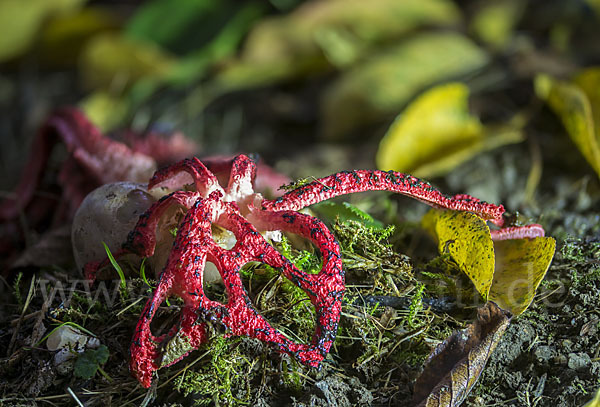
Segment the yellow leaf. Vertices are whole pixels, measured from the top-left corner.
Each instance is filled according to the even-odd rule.
[[[470,278],[478,292],[486,300],[492,283],[494,271],[494,249],[489,228],[484,220],[472,213],[455,211],[431,209],[424,217],[422,221],[423,226],[437,239],[439,253],[444,254],[449,254],[463,272]]]
[[[600,67],[593,68],[589,68],[582,71],[575,77],[573,81],[585,94],[589,101],[596,134],[596,139],[597,143],[600,142]]]
[[[540,237],[532,239],[518,239],[492,242],[490,231],[484,220],[472,213],[432,209],[422,218],[422,226],[437,239],[439,254],[449,254],[458,266],[471,280],[484,299],[494,301],[503,309],[509,311],[515,316],[521,314],[532,302],[537,288],[546,273],[555,251],[555,240],[550,237]]]
[[[33,43],[40,29],[46,20],[54,15],[64,13],[69,11],[75,9],[85,2],[85,0],[29,0],[25,1],[21,0],[2,0],[0,3],[0,61],[16,57],[25,52]]]
[[[495,258],[495,270],[492,284],[488,298],[498,304],[501,308],[509,311],[515,316],[520,314],[529,306],[533,299],[536,291],[550,264],[555,250],[555,240],[550,237],[539,237],[532,239],[519,239],[499,241],[494,242]]]
[[[113,96],[106,92],[101,90],[92,93],[82,100],[79,105],[89,119],[99,128],[101,132],[105,133],[117,127],[127,115],[129,107],[125,98]]]
[[[81,64],[83,78],[87,86],[91,88],[109,89],[113,91],[122,89],[140,79],[154,79],[165,78],[175,66],[176,60],[161,49],[153,44],[113,34],[103,34],[95,36],[88,44],[83,52]]]
[[[598,78],[598,68],[585,71],[578,76],[575,83],[561,81],[544,74],[537,75],[535,82],[535,87],[538,97],[543,98],[560,118],[569,135],[587,161],[600,177],[600,122],[600,97],[596,95],[600,92],[600,82]]]
[[[472,116],[468,110],[469,88],[461,83],[450,83],[435,87],[424,93],[410,105],[404,111],[394,122],[381,142],[376,157],[377,165],[380,169],[408,172],[420,177],[432,177],[446,172],[480,152],[506,144],[522,141],[522,132],[513,126],[492,130],[483,126],[477,117]]]
[[[600,407],[600,389],[599,389],[596,394],[595,397],[582,407]]]

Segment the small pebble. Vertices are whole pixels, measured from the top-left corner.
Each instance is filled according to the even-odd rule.
[[[577,370],[582,369],[587,367],[591,364],[591,360],[590,356],[586,353],[569,353],[568,358],[568,366],[570,369]]]
[[[552,358],[553,354],[553,350],[548,346],[539,346],[535,351],[535,355],[540,362],[548,361],[548,360]]]
[[[561,354],[554,357],[554,362],[559,365],[567,365],[568,361],[567,357],[565,355]]]

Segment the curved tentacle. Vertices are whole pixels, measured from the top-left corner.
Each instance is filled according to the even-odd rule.
[[[386,172],[377,170],[358,170],[352,171],[340,172],[314,181],[288,192],[282,196],[273,200],[266,200],[262,202],[262,208],[267,211],[290,210],[298,210],[311,205],[333,197],[352,193],[379,190],[383,190],[395,192],[412,197],[434,207],[473,212],[485,219],[502,225],[503,206],[488,203],[467,195],[446,196],[427,182],[407,174],[391,171]]]
[[[210,172],[202,162],[195,157],[189,159],[185,159],[179,162],[164,168],[160,169],[154,173],[148,184],[148,189],[164,186],[171,189],[181,188],[184,185],[189,182],[189,178],[185,174],[182,178],[183,173],[188,175],[194,183],[197,193],[203,197],[207,197],[212,192],[216,190],[222,190],[217,179],[212,172]]]
[[[341,310],[341,302],[345,291],[344,274],[339,245],[324,223],[312,216],[291,211],[268,212],[260,211],[252,212],[254,222],[261,230],[277,229],[291,232],[308,239],[316,245],[321,253],[323,260],[321,271],[317,274],[308,274],[297,269],[291,262],[272,247],[266,250],[265,263],[281,268],[285,276],[306,292],[315,308],[317,320],[312,346],[308,348],[296,349],[297,357],[301,362],[316,368],[329,351],[335,339]]]
[[[345,290],[344,277],[339,246],[334,237],[324,224],[314,217],[289,211],[273,212],[254,211],[252,215],[252,223],[233,211],[228,214],[226,226],[236,234],[238,241],[229,253],[235,253],[236,249],[249,249],[253,259],[280,269],[286,277],[305,292],[315,308],[317,319],[313,338],[310,344],[295,343],[273,328],[258,314],[250,304],[241,307],[246,310],[243,318],[247,320],[244,324],[232,326],[239,313],[239,308],[224,317],[222,321],[231,328],[233,334],[251,336],[275,344],[280,350],[293,354],[300,362],[316,368],[324,358],[333,344],[341,311],[341,301]],[[317,274],[309,274],[299,270],[260,235],[256,230],[253,223],[261,229],[270,230],[277,229],[293,232],[312,241],[322,253],[323,263],[321,271]],[[223,269],[230,273],[232,269],[241,267],[247,260],[243,258],[233,268],[233,264],[223,264]],[[228,277],[223,273],[224,282]]]
[[[196,311],[206,297],[202,285],[202,277],[208,252],[214,242],[211,237],[210,224],[216,218],[215,209],[216,200],[204,199],[197,199],[183,219],[171,252],[152,297],[147,303],[138,322],[131,346],[130,370],[145,388],[150,386],[153,372],[164,366],[175,363],[197,347],[207,339],[206,327],[197,321],[198,317]],[[177,295],[184,299],[184,306],[178,326],[173,326],[167,334],[157,338],[151,333],[150,325],[158,306],[170,295]],[[168,350],[169,345],[175,339],[177,348],[172,356]]]
[[[153,256],[156,245],[156,229],[160,219],[167,209],[174,205],[178,204],[187,209],[191,208],[198,197],[196,194],[183,191],[176,191],[172,193],[164,196],[152,205],[140,216],[136,225],[133,230],[129,233],[127,240],[123,245],[124,249],[143,257]]]
[[[160,365],[161,353],[159,349],[159,344],[163,341],[162,337],[155,337],[150,330],[150,324],[157,310],[163,301],[168,297],[172,282],[168,279],[161,279],[161,282],[154,292],[152,297],[148,300],[142,312],[139,320],[136,326],[135,332],[130,347],[130,370],[141,384],[145,387],[150,387],[153,372],[157,370]]]
[[[257,167],[255,161],[251,158],[243,154],[235,157],[232,162],[231,167],[231,172],[226,190],[227,200],[239,201],[241,199],[254,193],[253,183],[256,177],[256,171]]]

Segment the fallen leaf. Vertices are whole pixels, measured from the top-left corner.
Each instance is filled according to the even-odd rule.
[[[545,74],[538,75],[535,80],[535,88],[537,95],[548,103],[561,120],[567,132],[582,154],[600,178],[600,122],[600,99],[597,95],[600,91],[600,68],[592,68],[581,73],[574,82],[562,81]]]
[[[595,397],[587,403],[582,407],[600,407],[600,388],[596,393]]]
[[[430,177],[441,175],[482,151],[491,149],[507,144],[523,141],[523,136],[518,126],[512,125],[495,128],[483,126],[477,117],[470,114],[468,110],[469,89],[465,84],[453,82],[435,87],[425,92],[407,107],[391,126],[381,142],[376,157],[377,167],[383,170],[392,170],[411,173],[419,177]]]
[[[532,239],[523,239],[494,241],[495,259],[495,268],[493,280],[488,299],[497,303],[501,308],[510,311],[514,316],[519,315],[528,308],[532,301],[536,291],[551,263],[555,249],[555,239],[548,237],[539,237]]]
[[[415,383],[413,395],[413,402],[420,407],[455,407],[460,405],[465,399],[475,384],[484,368],[489,357],[499,342],[510,321],[511,315],[492,302],[488,302],[478,310],[478,316],[476,321],[465,329],[454,334],[445,340],[434,349],[426,361],[424,370]]]
[[[600,143],[600,67],[596,67],[594,68],[589,68],[582,71],[577,75],[574,78],[573,82],[584,92],[590,103],[597,144]]]
[[[487,54],[464,36],[456,33],[446,32],[442,33],[436,32],[417,35],[377,55],[373,56],[363,63],[356,66],[344,74],[327,89],[322,100],[323,134],[327,139],[339,139],[349,132],[363,125],[379,120],[396,112],[412,98],[421,89],[443,79],[450,78],[473,71],[485,65],[488,60]]]
[[[71,224],[68,223],[45,233],[39,240],[29,247],[24,250],[19,256],[10,266],[11,269],[27,267],[35,267],[39,268],[43,267],[56,266],[64,267],[73,264],[73,254],[71,240]]]
[[[476,215],[471,213],[432,209],[422,219],[422,226],[437,239],[439,254],[449,254],[457,265],[471,280],[477,290],[485,300],[495,301],[501,308],[516,316],[525,311],[531,303],[539,285],[549,267],[555,251],[555,240],[550,237],[541,237],[517,239],[492,240],[491,232],[485,221]]]
[[[460,13],[452,2],[444,0],[373,0],[366,2],[359,0],[338,0],[314,1],[306,2],[287,15],[263,20],[256,25],[249,34],[240,58],[221,73],[216,81],[219,87],[225,89],[235,89],[268,84],[298,76],[325,71],[335,66],[346,67],[368,53],[378,44],[398,38],[419,27],[427,25],[455,25],[461,21]]]
[[[494,246],[489,228],[484,220],[474,214],[466,212],[439,210],[429,210],[422,220],[423,227],[436,237],[438,244],[438,249],[441,254],[449,254],[459,267],[471,280],[483,298],[487,299],[490,288],[492,284],[494,272]]]

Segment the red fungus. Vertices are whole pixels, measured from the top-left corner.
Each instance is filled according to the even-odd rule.
[[[152,297],[147,303],[138,322],[131,346],[131,371],[144,387],[150,386],[153,373],[161,367],[175,363],[207,339],[205,320],[224,325],[230,335],[244,335],[262,340],[295,357],[305,365],[318,367],[329,351],[334,341],[341,311],[341,303],[345,288],[340,249],[333,235],[319,219],[296,211],[313,204],[340,195],[356,192],[376,190],[393,191],[413,197],[435,207],[474,212],[483,218],[501,226],[504,207],[487,203],[467,195],[445,196],[424,181],[402,173],[363,170],[337,173],[299,187],[273,200],[266,200],[253,189],[256,170],[256,163],[244,154],[230,160],[211,160],[208,164],[215,173],[220,173],[222,185],[216,175],[196,158],[188,159],[156,172],[149,182],[148,189],[163,185],[175,189],[193,182],[195,190],[173,192],[152,205],[141,217],[130,234],[123,250],[147,257],[153,255],[156,244],[156,229],[161,216],[171,205],[180,205],[188,210],[180,224],[173,247]],[[249,261],[258,261],[280,269],[284,275],[306,293],[315,308],[317,318],[314,335],[310,344],[294,343],[269,324],[253,306],[243,285],[239,271]],[[321,272],[309,275],[298,269],[272,246],[259,232],[276,231],[291,231],[312,241],[320,250],[323,261]],[[180,321],[165,334],[155,337],[149,328],[158,307],[169,295],[176,295],[185,300]],[[205,295],[202,280],[206,261],[214,263],[221,274],[228,297],[226,305],[211,300]],[[218,225],[234,233],[237,243],[230,249],[221,248],[213,239],[211,225]],[[86,267],[86,276],[93,280],[95,272],[104,263],[89,263]],[[175,342],[179,353],[170,356],[166,351]],[[512,229],[505,234],[498,230],[497,236],[513,235],[518,232]],[[528,233],[540,233],[536,225]],[[221,175],[229,172],[228,179]]]

